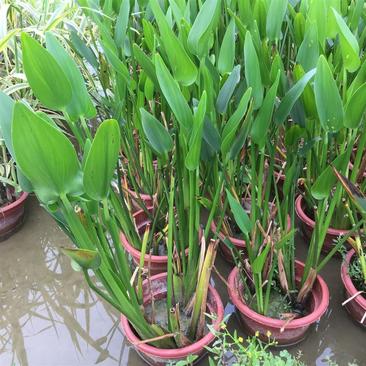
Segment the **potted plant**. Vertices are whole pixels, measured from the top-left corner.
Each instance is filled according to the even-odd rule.
[[[0,106],[1,115],[0,144],[1,151],[0,166],[0,212],[1,216],[0,221],[0,242],[6,239],[19,229],[23,223],[25,211],[25,201],[28,196],[27,192],[22,191],[19,180],[21,173],[17,168],[13,156],[13,151],[10,142],[8,151],[6,143],[10,141],[10,133],[9,129],[12,117],[12,113],[13,103],[12,99],[0,91]]]
[[[364,235],[366,212],[366,197],[352,181],[341,174],[334,167],[334,173],[343,186],[348,195],[349,199],[346,204],[346,208],[352,224],[355,228],[357,220],[360,220],[361,227],[356,232],[353,238],[349,238],[348,241],[352,248],[347,253],[342,264],[341,271],[341,275],[346,299],[343,303],[351,317],[362,326],[366,326],[366,260],[364,240]]]

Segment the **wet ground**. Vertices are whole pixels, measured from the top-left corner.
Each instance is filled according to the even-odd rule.
[[[71,245],[69,241],[43,209],[39,207],[33,197],[28,203],[26,221],[22,229],[11,238],[0,244],[0,366],[90,366],[96,364],[103,366],[128,365],[139,366],[144,364],[126,343],[119,327],[119,314],[98,298],[88,289],[81,274],[72,270],[69,260],[59,253],[59,247]],[[325,358],[330,357],[341,366],[354,362],[361,366],[366,364],[366,332],[351,321],[341,304],[342,300],[342,285],[340,279],[340,259],[334,259],[322,273],[330,289],[331,301],[329,310],[303,343],[290,349],[294,353],[301,350],[303,354],[303,361],[310,365],[329,365]],[[217,268],[226,276],[231,268],[218,257]],[[216,283],[224,301],[228,301],[225,288],[218,279]],[[240,327],[234,314],[229,321],[229,328]],[[203,360],[199,365],[208,365],[207,360]],[[226,310],[232,309],[229,303]]]

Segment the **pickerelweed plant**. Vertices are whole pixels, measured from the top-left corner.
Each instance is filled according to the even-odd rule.
[[[355,232],[353,237],[348,238],[348,242],[352,247],[356,254],[356,259],[350,264],[349,273],[356,286],[357,289],[366,292],[366,258],[364,238],[366,219],[366,197],[352,181],[337,171],[337,170],[334,166],[333,168],[334,173],[344,188],[348,195],[348,199],[345,203],[349,218],[353,227],[355,227],[357,222],[362,223],[362,226]]]
[[[149,148],[156,154],[158,167],[168,165],[164,171],[166,179],[162,179],[162,196],[168,207],[167,222],[168,226],[162,239],[166,242],[168,259],[166,308],[168,323],[163,326],[147,316],[143,294],[144,279],[149,280],[148,268],[139,268],[133,277],[126,253],[122,248],[119,235],[121,230],[141,252],[143,262],[151,241],[149,224],[140,239],[124,198],[119,166],[121,133],[118,122],[112,118],[101,123],[93,138],[85,118],[93,118],[93,109],[80,72],[73,61],[52,33],[46,33],[47,50],[26,34],[22,34],[23,65],[34,94],[51,108],[67,116],[71,131],[76,132],[79,145],[77,151],[52,118],[42,112],[34,112],[22,102],[11,102],[8,106],[8,117],[2,124],[12,136],[16,162],[30,182],[33,190],[42,204],[71,238],[79,249],[63,249],[73,260],[74,266],[82,270],[90,287],[127,317],[143,340],[164,348],[181,347],[202,337],[205,330],[205,316],[208,286],[217,243],[212,241],[206,246],[208,229],[203,233],[200,224],[200,202],[196,199],[200,194],[200,159],[202,131],[206,109],[207,96],[204,90],[193,114],[187,103],[185,111],[191,119],[185,121],[178,112],[168,121],[172,134],[150,113],[141,107],[140,113]],[[179,103],[184,100],[178,85],[174,80],[160,55],[155,54],[156,73],[164,96],[176,95]],[[190,317],[188,328],[184,330],[180,328],[179,311],[185,311]],[[56,81],[65,85],[66,95],[51,86]],[[215,196],[219,196],[223,185],[216,187]],[[215,214],[216,206],[212,204],[210,218]],[[175,113],[176,101],[169,100]],[[75,122],[69,119],[70,112],[74,113]],[[55,76],[52,81],[46,76],[51,73]],[[79,90],[86,93],[72,93]]]

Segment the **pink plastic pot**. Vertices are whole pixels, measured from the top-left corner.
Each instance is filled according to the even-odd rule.
[[[151,275],[155,275],[167,271],[168,256],[164,255],[161,256],[157,255],[152,255],[146,254],[144,261],[144,268],[150,267],[150,271]],[[124,248],[131,256],[135,265],[139,266],[141,256],[141,252],[132,246],[129,242],[125,235],[121,231],[120,236],[121,242]],[[138,210],[133,216],[138,230],[142,236],[145,231],[146,226],[149,222],[145,210]],[[147,208],[151,213],[152,207]],[[188,255],[188,248],[186,251],[186,255]]]
[[[365,327],[366,327],[366,316],[365,318],[366,310],[366,300],[362,293],[345,304],[346,309],[352,318],[358,323]],[[345,260],[342,264],[341,269],[341,276],[345,291],[345,295],[346,299],[348,299],[355,295],[358,291],[354,285],[352,280],[348,273],[348,269],[350,264],[354,258],[355,252],[352,248],[347,254]]]
[[[315,226],[315,222],[306,214],[305,209],[305,202],[300,194],[296,199],[295,206],[295,210],[298,217],[301,222],[302,231],[306,239],[310,240],[313,231]],[[348,230],[341,230],[329,227],[328,229],[322,249],[322,253],[328,253],[334,246],[334,242],[342,235],[347,234]],[[345,245],[348,246],[347,242]]]
[[[328,308],[329,302],[329,291],[327,286],[323,279],[318,275],[316,279],[307,304],[308,315],[288,322],[284,320],[275,319],[259,314],[246,305],[242,298],[243,286],[239,279],[239,270],[236,266],[229,275],[228,286],[229,297],[239,312],[241,321],[245,330],[248,334],[253,335],[259,331],[259,337],[264,341],[268,341],[267,331],[271,332],[271,339],[275,339],[279,345],[290,345],[298,343],[305,339],[307,331],[312,324],[318,321]],[[302,262],[296,260],[296,282],[300,283],[304,267]]]
[[[219,245],[220,251],[223,257],[227,262],[231,264],[235,264],[235,262],[230,249],[228,247],[224,242],[226,235],[221,231],[219,234],[220,241]],[[234,246],[235,246],[238,251],[245,251],[246,244],[244,240],[241,240],[233,237],[229,237],[229,239]],[[214,234],[216,231],[217,227],[214,221],[212,221],[211,226],[211,230]],[[290,216],[287,217],[288,221],[288,226],[290,229],[291,223],[291,221]]]
[[[159,366],[167,365],[174,361],[185,360],[188,355],[197,355],[198,357],[195,363],[206,354],[205,346],[209,346],[215,338],[215,335],[210,332],[193,344],[179,349],[162,349],[146,344],[137,344],[140,340],[133,328],[125,316],[121,315],[121,325],[124,333],[127,339],[132,345],[138,353],[142,359],[150,365]],[[162,273],[155,276],[151,277],[151,288],[150,290],[148,281],[144,281],[143,285],[144,295],[144,299],[145,305],[151,301],[151,292],[156,300],[166,298],[166,283],[167,273]],[[209,285],[207,303],[207,312],[216,316],[213,326],[215,330],[218,330],[223,319],[224,313],[224,308],[220,297],[217,291]]]
[[[144,193],[137,194],[135,191],[128,189],[127,190],[131,198],[131,201],[132,207],[134,211],[138,211],[142,209],[142,208],[139,201],[140,199],[144,203],[145,207],[153,207],[157,196],[156,193],[154,195],[142,194]]]
[[[24,209],[26,198],[28,197],[28,193],[22,192],[18,199],[12,203],[8,205],[4,206],[0,208],[0,241],[6,240],[9,237],[19,229],[23,223],[24,219]]]

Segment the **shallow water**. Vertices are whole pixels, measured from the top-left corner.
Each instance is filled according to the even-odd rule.
[[[119,326],[119,314],[92,293],[86,285],[81,274],[72,270],[68,259],[59,253],[59,247],[69,246],[70,242],[48,215],[33,198],[28,202],[26,222],[22,229],[11,238],[0,244],[0,366],[88,366],[96,364],[103,366],[126,365],[136,366],[145,365],[125,342]],[[314,328],[303,343],[290,349],[295,354],[299,349],[304,353],[303,360],[309,365],[323,366],[328,364],[324,359],[329,356],[341,366],[353,361],[360,365],[366,365],[366,332],[351,321],[341,304],[343,297],[339,271],[340,259],[334,259],[324,271],[323,275],[330,288],[331,298],[330,308],[318,326]],[[226,277],[231,268],[218,255],[217,266]],[[217,279],[216,284],[223,299],[227,299],[225,286]],[[229,321],[229,328],[240,327],[234,314]],[[226,308],[227,312],[231,312],[233,308],[229,302]],[[199,365],[208,365],[207,360],[203,360]]]

